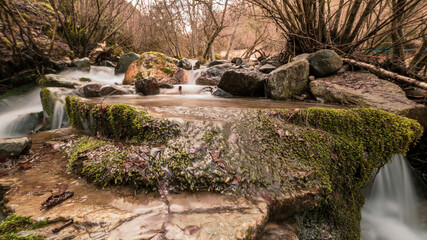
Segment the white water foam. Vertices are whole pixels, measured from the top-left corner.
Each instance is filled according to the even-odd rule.
[[[117,83],[120,84],[123,82],[124,78],[124,74],[120,74],[116,75],[114,73],[114,68],[110,67],[100,66],[91,66],[90,70],[89,72],[76,69],[72,69],[66,70],[60,73],[61,75],[65,75],[77,78],[82,78],[82,77],[91,79],[93,81],[110,83],[111,84]]]
[[[24,136],[26,134],[19,133],[14,131],[17,127],[16,125],[22,124],[26,124],[26,122],[18,122],[20,118],[30,113],[40,112],[43,110],[40,98],[40,93],[41,89],[39,87],[35,87],[34,89],[23,94],[18,95],[14,96],[4,99],[0,102],[0,138]]]
[[[362,240],[423,240],[427,239],[427,231],[421,228],[420,217],[418,213],[419,203],[414,187],[411,172],[406,159],[401,154],[393,156],[392,163],[387,164],[377,175],[371,191],[367,192],[367,196],[365,205],[362,211]]]

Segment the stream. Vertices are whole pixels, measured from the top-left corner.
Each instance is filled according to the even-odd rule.
[[[362,239],[367,240],[420,240],[427,239],[427,231],[420,226],[420,200],[415,193],[411,172],[406,159],[400,155],[395,155],[390,163],[385,166],[378,174],[373,184],[366,189],[366,202],[362,212]],[[333,105],[298,102],[281,102],[264,99],[248,98],[238,98],[228,99],[214,97],[206,92],[206,86],[200,86],[194,85],[195,81],[200,72],[196,70],[190,72],[189,85],[181,85],[182,91],[178,90],[178,85],[171,89],[162,90],[161,95],[144,97],[138,95],[112,96],[103,100],[106,104],[120,103],[124,102],[129,105],[149,107],[153,108],[160,107],[181,107],[232,108],[285,108],[290,109],[316,107],[324,107],[337,108]],[[43,111],[40,99],[41,88],[36,87],[29,92],[4,99],[0,102],[0,138],[26,136],[33,127],[34,118],[31,114],[39,114]],[[81,78],[83,77],[110,84],[121,83],[125,75],[114,75],[114,69],[106,67],[92,67],[89,73],[76,70],[69,70],[60,74]],[[65,113],[64,106],[58,101],[55,107],[55,116],[52,122],[52,129],[57,129],[68,125],[63,122]],[[85,101],[100,101],[95,98]]]

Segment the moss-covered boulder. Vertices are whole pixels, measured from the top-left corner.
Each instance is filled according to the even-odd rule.
[[[37,83],[39,86],[46,87],[55,87],[72,88],[72,89],[83,85],[88,82],[90,82],[86,79],[81,79],[59,74],[49,74],[41,76],[37,79]]]
[[[368,109],[336,110],[329,109],[283,110],[246,110],[226,109],[216,110],[199,108],[195,110],[183,108],[163,110],[170,114],[174,111],[174,119],[182,117],[180,121],[165,118],[160,114],[150,114],[149,110],[136,108],[125,105],[99,105],[87,104],[77,97],[66,97],[67,112],[73,126],[93,130],[97,135],[122,140],[117,142],[91,137],[83,137],[68,149],[71,168],[78,174],[99,185],[129,185],[150,190],[173,191],[207,191],[224,192],[265,202],[268,206],[269,220],[282,220],[294,215],[298,221],[301,239],[312,239],[326,232],[333,239],[360,239],[360,214],[364,200],[362,189],[368,182],[370,177],[396,153],[406,153],[410,145],[422,135],[422,127],[415,121],[380,110]],[[248,237],[257,237],[255,232]],[[306,232],[313,233],[311,237]]]
[[[178,84],[185,83],[185,79],[183,79],[183,75],[182,70],[177,67],[172,58],[168,57],[161,53],[155,52],[146,52],[141,55],[139,59],[131,64],[130,65],[126,72],[125,77],[123,84],[133,84],[138,78],[145,77],[154,77],[159,82],[163,83]]]

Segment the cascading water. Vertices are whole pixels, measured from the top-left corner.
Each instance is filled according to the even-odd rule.
[[[74,77],[78,78],[82,78],[82,77],[91,79],[93,81],[104,82],[112,84],[117,83],[121,84],[122,83],[124,78],[124,74],[120,74],[116,75],[114,73],[114,68],[109,67],[97,66],[91,66],[90,70],[89,72],[83,71],[76,69],[72,69],[61,72],[60,74]]]
[[[58,129],[62,127],[63,127],[64,120],[65,116],[65,110],[64,106],[60,101],[56,101],[54,106],[54,110],[53,114],[52,119],[51,129]]]
[[[427,231],[421,229],[420,218],[417,211],[419,202],[415,191],[410,169],[405,158],[401,155],[396,155],[392,157],[392,162],[388,164],[379,172],[371,189],[366,194],[366,202],[362,212],[362,236],[364,240],[422,240],[427,239]]]
[[[25,136],[32,129],[29,129],[29,122],[33,118],[28,114],[34,113],[38,113],[42,111],[42,106],[40,98],[40,87],[35,87],[34,89],[22,94],[10,97],[3,99],[0,103],[0,138]]]

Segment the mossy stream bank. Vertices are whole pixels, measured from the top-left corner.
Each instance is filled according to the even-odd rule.
[[[124,104],[105,105],[87,104],[81,98],[68,96],[65,104],[71,125],[90,131],[98,137],[80,137],[68,150],[71,169],[91,182],[104,187],[110,185],[128,185],[149,191],[172,192],[188,191],[193,192],[210,191],[229,194],[268,203],[268,219],[281,221],[293,217],[297,219],[299,239],[360,239],[360,211],[364,201],[362,190],[372,175],[396,153],[406,153],[422,134],[422,127],[415,121],[379,110],[367,109],[336,110],[332,109],[276,110],[251,110],[191,108],[171,109],[167,118],[149,109],[135,108]],[[247,231],[247,238],[255,238],[263,230],[261,226]]]

